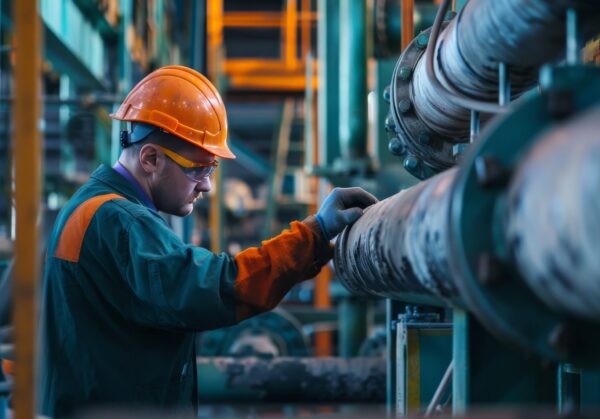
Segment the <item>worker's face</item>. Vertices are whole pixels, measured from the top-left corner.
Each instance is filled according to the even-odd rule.
[[[186,216],[192,212],[194,202],[201,197],[203,192],[208,192],[212,189],[210,177],[203,177],[199,179],[195,179],[185,172],[183,168],[165,154],[160,148],[151,143],[143,147],[152,147],[151,153],[155,154],[156,168],[149,178],[149,184],[153,201],[159,211],[178,216]],[[214,161],[214,155],[190,144],[179,142],[178,146],[170,148],[185,159],[199,163],[206,163]]]

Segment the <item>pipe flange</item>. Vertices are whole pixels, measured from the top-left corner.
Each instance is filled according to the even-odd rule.
[[[404,168],[414,176],[420,179],[425,179],[456,165],[456,154],[453,147],[457,144],[457,139],[444,136],[429,128],[419,117],[414,108],[411,96],[411,80],[416,66],[420,59],[425,59],[424,55],[429,39],[431,27],[418,35],[408,46],[398,60],[392,78],[390,88],[390,112],[386,121],[386,130],[388,131],[389,149],[391,153],[402,159]],[[445,21],[443,28],[449,23]]]
[[[526,281],[516,269],[509,245],[498,230],[504,225],[507,208],[507,192],[512,170],[545,130],[562,117],[562,113],[557,114],[553,106],[553,94],[547,89],[543,94],[522,99],[513,105],[513,111],[491,122],[475,146],[468,151],[453,186],[451,195],[449,231],[451,246],[450,268],[462,300],[469,309],[491,334],[520,348],[560,362],[570,362],[580,365],[598,366],[600,362],[600,324],[583,319],[577,319],[546,304],[526,285]],[[554,68],[555,84],[550,88],[572,92],[571,112],[576,113],[597,104],[600,87],[599,69],[583,67]]]

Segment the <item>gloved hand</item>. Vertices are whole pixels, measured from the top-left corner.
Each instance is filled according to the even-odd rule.
[[[379,201],[371,194],[359,187],[352,187],[350,188],[335,188],[325,199],[316,215],[316,218],[326,239],[330,240],[339,234],[347,225],[351,224],[363,215],[363,209]]]

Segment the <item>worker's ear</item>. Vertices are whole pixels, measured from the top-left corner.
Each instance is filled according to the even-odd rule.
[[[160,160],[164,160],[159,158],[159,154],[156,147],[152,144],[146,144],[140,149],[138,157],[140,165],[145,172],[149,174],[157,172],[159,168],[158,166],[162,163]]]

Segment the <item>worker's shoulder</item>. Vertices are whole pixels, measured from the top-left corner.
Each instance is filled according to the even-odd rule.
[[[100,215],[108,215],[112,213],[117,213],[123,216],[127,220],[132,221],[142,219],[153,219],[159,216],[154,214],[152,210],[143,205],[129,200],[122,196],[115,195],[112,196],[102,205]]]

